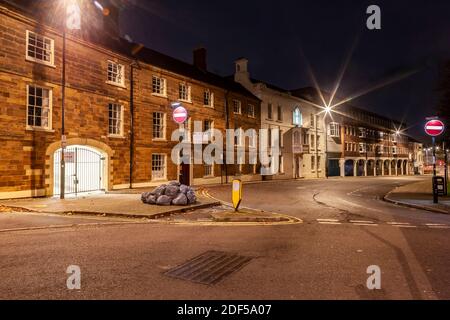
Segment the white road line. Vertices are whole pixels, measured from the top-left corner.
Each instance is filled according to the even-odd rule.
[[[448,226],[445,224],[425,224],[425,225],[430,227],[443,226]]]
[[[342,223],[338,222],[319,222],[319,224],[328,225],[342,225]]]
[[[374,223],[369,224],[359,223],[355,223],[352,225],[359,226],[378,226],[378,224],[372,224]]]
[[[350,220],[351,223],[360,224],[373,224],[376,222],[371,221],[357,220]]]
[[[405,225],[410,225],[410,223],[398,222],[387,222],[388,225],[395,225],[393,226],[398,225],[403,225],[407,226]]]
[[[335,219],[317,219],[318,222],[339,222],[339,220]]]

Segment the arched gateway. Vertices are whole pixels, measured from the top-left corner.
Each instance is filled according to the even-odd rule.
[[[111,164],[112,149],[104,143],[89,139],[82,139],[76,138],[67,140],[67,146],[65,150],[65,194],[75,194],[88,192],[109,190],[112,171],[110,170]],[[47,155],[46,176],[49,177],[47,183],[47,195],[60,195],[60,189],[61,158],[62,154],[61,143],[57,142],[49,146],[47,150]]]

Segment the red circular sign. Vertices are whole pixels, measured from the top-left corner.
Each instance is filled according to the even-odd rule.
[[[181,107],[177,107],[173,112],[173,119],[176,123],[181,124],[185,123],[188,118],[188,114],[186,109],[185,108],[180,106]]]
[[[436,137],[440,135],[444,132],[445,128],[445,126],[443,122],[439,120],[431,120],[427,122],[425,126],[425,132],[429,135],[433,137]]]

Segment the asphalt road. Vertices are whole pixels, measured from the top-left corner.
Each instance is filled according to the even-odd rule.
[[[441,229],[437,224],[450,224],[448,216],[401,208],[376,199],[398,184],[411,183],[413,178],[362,178],[307,181],[275,182],[245,186],[244,205],[297,216],[305,221],[301,224],[280,226],[230,227],[179,225],[160,223],[88,224],[46,229],[2,232],[4,219],[0,217],[0,299],[229,299],[450,299],[450,255],[448,250],[450,229]],[[165,276],[166,271],[209,250],[233,253],[253,258],[249,263],[217,284],[208,286]],[[78,265],[81,269],[81,290],[68,290],[66,286],[68,265]],[[381,270],[381,290],[367,290],[367,267],[377,265]],[[229,186],[209,189],[212,195],[228,199]],[[62,225],[67,218],[59,218]]]

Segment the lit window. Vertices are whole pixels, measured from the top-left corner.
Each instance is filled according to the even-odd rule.
[[[108,61],[108,83],[124,86],[124,66],[111,61]]]
[[[359,128],[359,137],[361,138],[365,138],[366,136],[366,129],[364,128]]]
[[[329,124],[329,133],[330,137],[334,137],[339,138],[340,136],[340,125],[337,123],[333,122]]]
[[[165,180],[166,178],[166,155],[162,154],[153,154],[152,157],[152,180]]]
[[[113,103],[109,104],[109,134],[112,135],[122,135],[122,106],[118,104],[111,104]]]
[[[180,85],[179,83],[179,99],[182,101],[191,102],[191,87],[185,84],[181,83]]]
[[[366,152],[366,145],[363,143],[359,143],[359,152],[362,153]]]
[[[214,93],[213,93],[209,90],[205,90],[204,93],[204,106],[213,107],[214,107]]]
[[[155,76],[153,76],[152,81],[152,90],[153,94],[159,95],[166,96],[166,79]]]
[[[49,65],[54,65],[54,40],[37,34],[31,31],[27,31],[27,52],[26,59],[32,61],[37,62]]]
[[[240,114],[242,113],[241,102],[237,100],[233,100],[233,110],[235,114]]]
[[[294,125],[299,127],[303,125],[302,113],[298,107],[297,106],[293,112],[293,123]]]
[[[248,116],[252,118],[256,117],[255,116],[255,109],[254,105],[250,105],[249,103],[248,108]]]
[[[28,98],[27,113],[28,117],[27,124],[30,127],[40,128],[47,129],[51,129],[51,98],[52,92],[48,89],[40,87],[30,85],[28,88]]]
[[[165,113],[155,112],[153,114],[153,139],[165,139]]]

